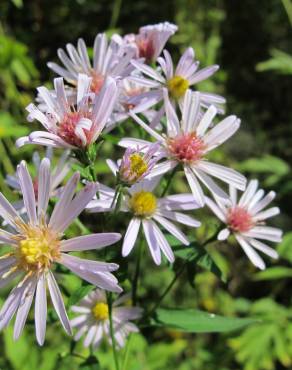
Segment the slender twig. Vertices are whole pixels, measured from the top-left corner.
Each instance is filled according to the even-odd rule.
[[[114,360],[115,364],[115,369],[118,370],[119,370],[119,365],[118,356],[116,348],[116,344],[115,340],[113,324],[112,313],[112,293],[108,293],[107,296],[107,300],[109,311],[109,316],[110,330],[110,334]]]
[[[187,259],[182,266],[176,271],[175,275],[167,287],[157,301],[153,308],[148,312],[147,316],[151,316],[156,310],[158,308],[165,297],[169,292],[177,280],[181,275],[183,273],[186,266],[189,261]]]
[[[161,194],[161,197],[164,197],[167,192],[169,188],[173,178],[176,172],[177,168],[175,167],[170,174],[168,178],[167,183],[164,189]]]

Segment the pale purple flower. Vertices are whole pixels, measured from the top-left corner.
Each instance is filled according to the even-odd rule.
[[[17,278],[20,282],[14,287],[2,307],[0,313],[0,329],[5,329],[15,314],[14,339],[18,339],[23,329],[34,297],[35,295],[35,319],[36,339],[41,346],[44,342],[46,327],[47,305],[46,287],[48,287],[53,306],[66,332],[71,335],[71,327],[66,312],[62,297],[53,273],[54,265],[61,264],[86,281],[103,289],[117,292],[121,292],[118,282],[111,272],[117,269],[119,265],[83,259],[69,254],[67,252],[81,251],[95,249],[99,249],[112,244],[120,239],[120,233],[104,233],[81,236],[66,240],[62,238],[65,230],[83,210],[96,193],[97,184],[91,182],[87,185],[74,196],[75,190],[80,176],[76,172],[67,183],[49,219],[46,214],[51,186],[50,161],[46,158],[40,163],[38,182],[38,191],[37,202],[31,177],[23,160],[17,168],[17,172],[28,219],[27,223],[4,196],[0,192],[0,215],[9,225],[13,231],[0,230],[0,243],[11,245],[12,251],[0,257],[0,287],[4,287]]]
[[[51,177],[50,183],[49,196],[52,197],[60,195],[62,189],[61,184],[69,172],[71,165],[72,161],[69,159],[70,155],[70,150],[65,150],[59,159],[55,167],[51,171],[50,175]],[[41,161],[40,156],[38,152],[34,152],[32,157],[32,161],[34,165],[35,169],[35,175],[32,179],[36,198],[37,201],[38,193],[38,177]],[[5,181],[10,187],[18,192],[22,192],[21,191],[20,183],[16,172],[15,175],[7,175]],[[22,214],[26,211],[23,200],[19,200],[21,201],[14,202],[13,206]],[[52,158],[52,148],[48,146],[45,157],[51,160]]]
[[[90,94],[90,90],[91,78],[81,73],[78,77],[77,94],[75,104],[69,104],[65,91],[63,78],[58,78],[54,79],[55,90],[53,94],[45,87],[39,87],[38,91],[47,106],[45,113],[39,110],[35,105],[31,104],[26,108],[29,112],[28,119],[31,121],[35,119],[41,123],[47,131],[37,131],[33,132],[27,137],[23,137],[17,140],[17,146],[21,146],[27,144],[37,144],[47,146],[73,149],[80,148],[85,148],[96,141],[108,122],[116,101],[117,93],[117,87],[115,81],[109,77],[104,84],[99,95]]]
[[[275,191],[270,191],[266,196],[262,189],[258,189],[258,180],[251,180],[245,191],[238,201],[236,188],[230,187],[230,199],[224,202],[220,199],[216,197],[214,202],[211,198],[206,198],[206,204],[221,221],[226,224],[226,228],[220,231],[218,235],[218,240],[226,240],[229,236],[232,233],[252,263],[257,267],[261,269],[265,269],[265,264],[263,260],[255,250],[262,252],[272,258],[279,258],[276,251],[259,240],[265,240],[273,242],[281,242],[282,238],[282,231],[274,227],[266,226],[266,219],[270,218],[280,213],[279,207],[269,208],[265,210],[266,206],[272,202],[276,195]]]
[[[181,194],[168,196],[161,198],[157,198],[154,193],[154,189],[162,178],[159,176],[151,180],[145,179],[128,189],[129,195],[123,194],[120,207],[122,212],[130,213],[132,217],[125,235],[122,248],[122,255],[125,257],[129,255],[135,245],[139,231],[142,228],[145,237],[152,257],[157,266],[161,264],[161,251],[170,263],[174,263],[174,254],[168,242],[163,233],[158,226],[158,224],[166,230],[182,243],[189,246],[189,242],[186,236],[173,222],[177,222],[192,227],[199,227],[201,223],[190,216],[179,211],[195,210],[198,206],[191,194]],[[115,206],[114,202],[115,191],[101,184],[99,186],[99,199],[92,200],[86,207],[90,212],[112,212]],[[110,166],[113,173],[117,173],[118,169],[115,163],[111,161]]]
[[[96,94],[99,94],[107,77],[111,77],[115,80],[126,77],[133,69],[130,62],[134,54],[133,48],[121,46],[112,39],[109,43],[107,37],[104,33],[98,33],[95,39],[93,49],[93,65],[91,64],[86,45],[83,39],[79,39],[76,48],[71,44],[66,44],[67,53],[62,49],[58,49],[58,56],[64,66],[64,67],[52,62],[47,63],[49,68],[50,68],[59,75],[65,78],[65,80],[71,84],[76,85],[78,80],[78,75],[81,73],[91,77],[90,91]]]
[[[84,346],[87,347],[91,346],[96,349],[104,338],[111,346],[109,310],[105,292],[99,289],[96,289],[81,300],[78,306],[72,306],[72,311],[80,315],[71,320],[71,326],[77,329],[77,332],[74,338],[77,342],[84,335]],[[138,319],[142,316],[142,309],[138,307],[128,306],[124,305],[130,300],[130,294],[124,294],[114,301],[112,303],[112,319],[115,342],[118,348],[122,348],[125,344],[128,334],[139,331],[138,327],[130,321]]]
[[[217,178],[241,190],[245,189],[246,181],[245,177],[238,172],[221,165],[210,162],[206,158],[210,151],[216,148],[232,136],[238,129],[240,125],[240,120],[234,115],[227,117],[208,131],[217,112],[216,106],[211,106],[203,116],[200,115],[200,100],[199,93],[188,90],[185,96],[180,120],[169,100],[166,89],[164,90],[165,104],[167,123],[167,133],[162,135],[151,128],[142,121],[137,115],[133,114],[132,115],[136,122],[161,144],[161,155],[165,157],[165,161],[157,165],[151,172],[151,176],[156,176],[172,170],[178,165],[182,165],[188,182],[194,196],[195,200],[200,207],[204,206],[205,202],[204,194],[200,185],[198,179],[214,194],[220,197],[227,198],[227,194],[214,182],[210,176]],[[140,140],[132,138],[124,138],[119,143],[122,147],[143,148],[147,148],[151,143],[144,140]]]
[[[122,38],[120,38],[124,44],[129,45],[135,48],[135,58],[144,58],[147,63],[150,63],[157,60],[169,38],[177,31],[178,27],[172,23],[166,22],[151,25],[147,25],[140,28],[138,34],[130,34],[126,35]]]
[[[147,95],[149,89],[136,83],[126,78],[118,82],[118,91],[117,102],[115,106],[114,111],[107,125],[104,130],[105,132],[109,132],[122,122],[129,118],[130,111],[137,113],[142,113],[150,122],[155,117],[157,113],[154,109],[149,109],[156,103],[156,99],[150,99]]]
[[[153,144],[152,146],[148,146],[147,151],[144,153],[137,149],[127,148],[124,155],[120,161],[117,176],[121,182],[128,185],[132,185],[140,181],[146,177],[150,174],[153,168],[159,159],[159,157],[157,154],[159,148],[159,144]]]
[[[210,77],[219,69],[219,65],[214,65],[198,70],[199,62],[195,60],[194,50],[192,48],[188,48],[181,57],[175,69],[174,68],[172,59],[168,51],[164,49],[163,53],[164,57],[160,57],[156,60],[160,65],[161,69],[155,69],[145,64],[140,61],[134,60],[131,62],[135,68],[143,74],[143,76],[133,75],[129,78],[137,83],[152,89],[148,94],[149,99],[156,99],[156,103],[163,99],[163,89],[166,88],[173,102],[178,101],[179,105],[181,103],[188,89],[195,86],[198,83]],[[220,106],[220,105],[225,103],[225,99],[218,95],[204,92],[200,92],[200,105],[205,108],[207,108],[212,104],[217,106],[220,113],[224,112]]]

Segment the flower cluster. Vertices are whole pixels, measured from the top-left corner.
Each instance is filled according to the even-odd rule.
[[[102,33],[96,36],[93,47],[93,59],[89,57],[85,42],[80,38],[76,46],[67,43],[66,50],[58,49],[58,56],[62,65],[50,61],[47,66],[57,74],[51,90],[43,86],[39,87],[36,101],[27,106],[29,122],[38,121],[44,128],[17,139],[17,147],[35,143],[48,148],[45,158],[41,160],[38,153],[34,153],[35,174],[31,176],[24,160],[19,164],[15,175],[7,175],[6,183],[24,198],[12,204],[0,193],[0,213],[3,227],[0,231],[0,243],[10,245],[10,251],[0,257],[0,288],[18,279],[0,312],[0,329],[6,327],[15,315],[14,338],[18,338],[22,331],[35,296],[35,326],[37,342],[42,345],[45,339],[47,308],[47,287],[54,308],[66,332],[72,335],[72,327],[76,329],[75,340],[85,337],[83,345],[97,347],[104,337],[114,347],[123,347],[128,333],[138,331],[138,327],[130,321],[142,318],[143,310],[136,306],[137,283],[132,285],[133,306],[128,293],[113,300],[112,293],[121,293],[122,289],[112,272],[120,268],[106,253],[102,254],[104,261],[88,260],[69,253],[101,249],[122,240],[120,250],[116,246],[116,252],[128,258],[135,245],[143,254],[142,245],[146,244],[155,264],[172,264],[176,258],[169,239],[174,238],[184,247],[190,245],[190,238],[184,232],[200,227],[201,222],[193,217],[194,210],[207,206],[227,226],[218,233],[218,241],[226,240],[232,233],[253,264],[262,270],[266,266],[258,251],[277,259],[276,251],[261,241],[281,242],[282,231],[264,224],[267,219],[279,213],[277,206],[264,210],[276,195],[271,191],[265,197],[263,189],[258,190],[258,182],[252,179],[246,188],[246,178],[235,170],[209,160],[210,154],[232,137],[240,127],[240,119],[233,114],[223,118],[225,99],[219,95],[199,90],[199,82],[209,78],[220,68],[217,64],[200,69],[193,48],[187,48],[175,66],[171,55],[165,48],[167,41],[178,30],[176,25],[164,23],[142,27],[137,34],[113,35],[110,40]],[[61,271],[71,271],[96,288],[70,310],[79,315],[69,320],[56,278],[61,265]],[[93,228],[99,218],[112,221],[122,215],[123,221],[116,232],[108,232],[103,221],[98,233],[67,238],[65,231],[78,217],[84,209],[91,220],[90,224]],[[114,158],[114,154],[105,161],[113,174],[110,187],[100,181],[96,159],[101,160],[102,143],[114,140],[118,151],[126,149],[121,159]],[[190,189],[190,193],[168,194],[173,179],[181,171]],[[56,167],[51,172],[52,148],[61,148],[62,154]],[[131,132],[139,133],[139,137],[127,137],[123,134],[127,128]],[[78,170],[64,183],[65,178],[76,166]],[[241,197],[237,201],[237,191],[243,191]],[[78,182],[82,188],[75,194]]]

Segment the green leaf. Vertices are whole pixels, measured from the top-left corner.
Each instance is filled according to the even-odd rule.
[[[237,330],[245,327],[245,326],[259,322],[259,320],[252,318],[246,318],[226,317],[217,315],[194,309],[157,309],[154,323],[159,326],[163,326],[175,329],[183,332],[200,333],[223,332],[227,332]]]
[[[85,285],[87,286],[82,286],[73,293],[70,297],[68,301],[68,305],[69,307],[77,303],[92,290],[93,290],[94,287],[91,285]]]
[[[272,155],[267,155],[260,158],[251,158],[239,164],[239,169],[242,171],[247,171],[253,173],[272,173],[279,176],[283,176],[289,173],[290,169],[289,165],[283,160],[277,157],[271,156]]]
[[[282,242],[278,245],[277,250],[280,256],[285,259],[292,263],[292,232],[289,232],[284,235]]]
[[[287,278],[292,277],[292,268],[280,266],[276,266],[278,267],[271,267],[263,271],[259,272],[255,275],[254,280],[273,280]]]
[[[224,282],[226,282],[226,277],[206,249],[202,247],[196,242],[191,242],[189,246],[185,247],[186,246],[174,246],[173,248],[175,256],[185,260],[188,260],[189,262],[188,270],[190,270],[190,266],[197,265],[211,272]]]

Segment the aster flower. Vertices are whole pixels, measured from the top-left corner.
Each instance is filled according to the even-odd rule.
[[[145,178],[145,177],[151,173],[151,171],[159,159],[157,155],[159,144],[154,144],[148,147],[147,151],[143,154],[141,151],[130,148],[126,149],[125,153],[120,162],[117,175],[120,181],[128,186],[138,182]]]
[[[114,128],[120,123],[129,118],[130,111],[137,113],[142,113],[150,122],[156,114],[156,110],[149,108],[156,104],[156,99],[151,99],[147,96],[148,88],[140,85],[126,78],[118,82],[118,91],[117,102],[115,106],[114,112],[105,129],[105,132],[109,132]],[[146,96],[143,95],[146,93]]]
[[[135,58],[144,58],[147,63],[150,63],[157,60],[169,38],[177,31],[178,27],[170,22],[164,22],[152,25],[147,25],[140,28],[138,34],[129,34],[121,38],[122,42],[135,48]]]
[[[70,161],[69,157],[71,152],[67,149],[61,156],[57,164],[51,172],[50,174],[51,176],[49,194],[50,198],[56,196],[60,193],[61,188],[60,185],[65,178],[68,173],[70,169]],[[34,190],[36,197],[36,202],[38,197],[38,175],[40,167],[41,161],[40,156],[38,152],[34,152],[32,157],[32,161],[34,165],[36,175],[33,179],[33,184]],[[15,175],[7,175],[5,181],[11,188],[21,193],[20,183],[16,172]],[[23,200],[13,203],[14,208],[16,208],[21,214],[25,212],[25,208]],[[46,151],[45,157],[51,160],[52,158],[52,148],[48,147]]]
[[[0,215],[12,227],[13,233],[0,229],[0,242],[11,245],[11,252],[0,257],[0,287],[4,287],[15,279],[21,279],[12,290],[0,311],[0,329],[5,328],[16,313],[14,329],[14,338],[18,339],[23,329],[34,297],[35,295],[35,321],[36,337],[39,344],[43,345],[45,337],[47,308],[46,287],[47,285],[53,306],[66,332],[71,335],[71,327],[65,309],[62,297],[53,273],[53,267],[59,263],[83,279],[94,285],[112,291],[121,292],[117,279],[110,273],[118,268],[116,264],[87,260],[69,254],[66,252],[99,249],[114,243],[121,238],[119,233],[105,233],[82,236],[62,241],[63,232],[81,212],[96,193],[97,187],[96,183],[90,183],[73,196],[79,179],[79,174],[75,173],[67,183],[48,221],[46,215],[49,199],[49,191],[51,187],[50,161],[46,158],[41,161],[39,172],[37,204],[32,179],[23,160],[18,167],[17,172],[28,219],[27,223],[0,192]]]
[[[76,328],[77,332],[74,338],[77,342],[82,336],[85,336],[84,345],[86,347],[92,346],[94,348],[98,347],[104,337],[111,345],[110,331],[109,308],[104,290],[96,289],[81,300],[78,306],[72,306],[72,311],[80,315],[71,320],[72,327]],[[118,347],[122,348],[129,333],[139,331],[136,325],[130,321],[138,319],[142,316],[142,309],[138,307],[133,307],[124,305],[130,298],[129,293],[121,296],[112,303],[112,313],[113,328],[115,341]]]
[[[159,224],[177,239],[185,245],[189,245],[189,241],[185,235],[173,222],[177,222],[192,227],[196,227],[200,226],[200,222],[191,217],[179,211],[192,210],[198,208],[197,204],[194,200],[192,194],[183,194],[167,196],[162,198],[157,198],[154,193],[154,189],[160,181],[161,177],[157,177],[151,180],[145,179],[128,189],[128,195],[123,193],[120,208],[122,212],[126,212],[131,214],[132,218],[127,229],[123,242],[122,249],[122,255],[125,257],[129,255],[135,245],[139,231],[142,227],[152,258],[157,265],[161,265],[161,251],[170,263],[174,262],[174,254],[167,240],[157,224]],[[91,212],[109,212],[113,210],[115,206],[115,190],[100,184],[99,189],[100,198],[91,201],[86,208]],[[113,161],[108,161],[112,170],[115,174],[119,171],[117,166]]]
[[[265,264],[263,260],[255,250],[262,252],[272,258],[279,257],[276,251],[259,240],[265,240],[273,242],[281,242],[282,236],[282,231],[277,228],[266,226],[265,220],[279,214],[280,211],[278,207],[269,208],[265,210],[266,206],[272,202],[276,195],[272,190],[266,196],[262,189],[258,189],[258,180],[251,180],[245,191],[238,201],[236,188],[230,187],[230,198],[229,202],[222,202],[221,199],[215,198],[215,203],[211,198],[206,198],[206,204],[213,212],[227,227],[220,231],[218,235],[218,240],[226,240],[232,233],[252,263],[257,267],[261,269],[265,269]]]
[[[188,89],[211,76],[219,69],[219,65],[214,65],[198,70],[199,62],[195,60],[194,50],[192,48],[188,48],[181,57],[175,70],[174,69],[172,58],[167,50],[163,51],[164,58],[160,56],[157,61],[160,65],[161,71],[153,68],[144,64],[140,61],[134,60],[131,62],[136,69],[141,72],[144,76],[140,76],[134,75],[130,77],[133,81],[148,87],[152,90],[148,94],[148,98],[155,98],[157,103],[163,99],[163,88],[167,89],[172,100],[181,103]],[[224,112],[220,107],[220,105],[225,103],[225,99],[218,95],[209,93],[201,92],[200,97],[200,102],[201,106],[207,108],[212,104],[217,106],[220,113]]]
[[[165,107],[167,120],[167,133],[162,135],[151,128],[142,121],[135,113],[131,115],[141,127],[142,127],[162,145],[161,154],[167,159],[158,165],[151,171],[151,176],[156,176],[172,170],[179,165],[183,167],[185,175],[198,206],[202,207],[205,203],[204,195],[198,179],[214,194],[219,197],[228,198],[227,194],[214,182],[210,176],[217,178],[241,190],[245,190],[246,180],[244,176],[233,170],[221,165],[210,162],[206,159],[209,152],[223,143],[233,135],[238,129],[240,125],[240,121],[235,115],[229,116],[217,124],[208,131],[218,110],[212,105],[202,117],[200,113],[200,93],[187,90],[181,111],[181,121],[179,118],[169,100],[168,95],[166,90],[164,90]],[[146,148],[153,143],[132,138],[123,138],[119,144],[124,147],[142,147]]]
[[[107,36],[103,33],[98,33],[95,39],[93,49],[93,64],[92,66],[88,54],[86,45],[83,39],[78,40],[77,49],[71,44],[66,44],[67,53],[62,49],[58,49],[58,56],[65,67],[62,67],[56,63],[50,62],[47,64],[49,68],[59,75],[65,78],[66,81],[73,85],[76,85],[78,80],[78,75],[81,73],[91,77],[90,91],[96,94],[99,94],[108,76],[115,80],[126,77],[134,68],[129,64],[134,54],[133,48],[121,46],[113,40],[108,43]]]
[[[32,132],[29,136],[18,139],[16,143],[18,147],[27,144],[36,144],[48,146],[73,149],[80,148],[85,148],[96,141],[107,123],[112,112],[117,96],[117,89],[115,81],[108,77],[99,95],[96,95],[93,100],[89,90],[92,79],[81,73],[78,77],[77,94],[75,104],[69,104],[65,92],[63,78],[58,78],[54,79],[55,93],[50,92],[46,87],[39,87],[38,91],[47,106],[46,113],[41,112],[35,105],[31,104],[26,108],[29,113],[28,118],[31,121],[35,119],[41,123],[47,131],[38,131]]]

